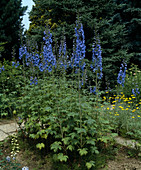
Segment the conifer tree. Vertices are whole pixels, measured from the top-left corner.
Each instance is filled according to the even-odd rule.
[[[117,16],[115,19],[115,20],[119,20],[124,24],[127,31],[127,35],[125,36],[126,42],[124,45],[124,48],[128,49],[129,54],[132,54],[132,56],[130,60],[130,64],[131,63],[137,64],[141,69],[141,34],[140,27],[141,29],[141,1],[133,0],[117,0],[117,4],[122,4],[122,8],[118,11]]]
[[[21,0],[1,0],[0,3],[0,43],[4,44],[3,45],[4,50],[1,53],[1,58],[0,60],[7,59],[11,60],[11,55],[13,48],[18,55],[18,51],[20,40],[19,42],[20,36],[19,38],[20,34],[19,34],[21,23],[21,16],[23,16],[24,12],[26,9],[26,7],[21,7]]]

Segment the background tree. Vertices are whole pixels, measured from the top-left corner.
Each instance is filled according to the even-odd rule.
[[[133,55],[132,56],[130,62],[136,64],[141,68],[141,33],[140,29],[141,27],[141,1],[131,0],[117,0],[117,4],[121,4],[123,5],[121,9],[118,12],[117,10],[117,15],[116,20],[119,20],[124,24],[127,31],[126,40],[126,44],[124,44],[124,47],[128,49],[129,53]]]
[[[18,55],[18,50],[20,43],[20,34],[19,32],[21,27],[22,29],[21,22],[21,16],[23,16],[24,12],[26,9],[26,7],[21,7],[21,0],[1,0],[0,3],[0,43],[3,43],[3,47],[4,49],[1,53],[1,58],[0,60],[7,59],[9,59],[10,60],[12,55],[11,55],[13,48],[16,53],[17,57]]]

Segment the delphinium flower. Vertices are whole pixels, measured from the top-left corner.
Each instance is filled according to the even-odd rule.
[[[5,69],[3,65],[0,69],[0,73],[1,73],[3,69],[4,72]]]
[[[59,63],[58,63],[62,68],[63,66],[66,71],[67,67],[68,64],[67,63],[68,56],[66,50],[66,38],[64,35],[64,37],[60,44],[59,51],[59,59],[58,57]]]
[[[17,63],[13,61],[12,62],[12,66],[15,66],[16,69],[20,64],[18,60]]]
[[[140,94],[139,89],[140,88],[134,88],[136,89],[132,89],[132,94],[136,96],[138,94]]]
[[[97,72],[97,78],[100,79],[101,79],[103,75],[102,70],[102,54],[101,56],[102,52],[99,38],[96,39],[97,38],[93,38],[96,40],[95,41],[92,46],[92,61],[91,68],[92,68],[94,73]]]
[[[93,90],[91,86],[90,88],[90,93],[92,93],[96,94],[96,87],[93,88]]]
[[[29,53],[26,46],[24,45],[20,47],[19,50],[19,59],[22,60],[22,58],[24,63],[22,63],[27,65],[25,66],[29,66],[31,61],[31,53]]]
[[[85,40],[84,32],[82,22],[81,24],[78,17],[78,21],[77,19],[76,21],[75,33],[76,41],[73,41],[73,51],[72,56],[70,60],[70,64],[69,62],[70,67],[75,69],[75,73],[80,73],[78,74],[82,73],[81,74],[79,78],[79,88],[81,88],[81,86],[82,86],[84,82],[83,77],[84,74],[83,73],[85,69],[85,66],[86,64],[84,60],[86,51]]]
[[[75,50],[73,52],[71,60],[71,67],[79,68],[83,71],[84,71],[85,65],[84,59],[85,57],[86,48],[85,43],[85,39],[83,27],[82,23],[79,23],[79,21],[76,21],[76,25],[75,32],[76,39]],[[81,28],[78,28],[79,27]]]
[[[32,57],[33,66],[36,67],[34,66],[38,67],[40,62],[40,56],[38,50],[35,54],[35,51],[32,56]]]
[[[125,79],[127,67],[127,65],[124,61],[121,65],[119,73],[118,72],[117,82],[123,86],[124,86]]]
[[[132,90],[132,94],[136,96],[135,90],[133,88]]]
[[[38,83],[37,77],[33,78],[32,76],[30,79],[31,82],[30,85],[34,84],[37,85]]]
[[[55,68],[56,64],[56,59],[54,54],[53,56],[52,45],[52,33],[51,35],[49,28],[47,34],[45,30],[44,32],[44,36],[43,38],[45,45],[43,47],[43,51],[42,53],[43,59],[41,63],[40,62],[39,67],[40,71],[49,70],[47,71],[51,72],[54,65]]]

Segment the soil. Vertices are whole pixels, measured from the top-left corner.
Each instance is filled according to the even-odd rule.
[[[129,154],[128,156],[126,148],[122,147],[121,147],[119,151],[114,160],[112,160],[108,161],[107,166],[103,169],[100,170],[141,170],[141,159],[133,157],[134,158],[129,157]]]

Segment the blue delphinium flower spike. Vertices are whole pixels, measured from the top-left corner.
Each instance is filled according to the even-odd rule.
[[[102,54],[101,56],[102,52],[100,44],[100,41],[98,37],[97,39],[95,38],[94,37],[95,41],[92,46],[92,63],[90,67],[91,67],[92,70],[93,68],[93,72],[96,72],[97,70],[97,75],[98,79],[101,79],[103,75],[102,70],[103,69],[102,66]]]
[[[118,72],[117,82],[123,86],[124,86],[125,78],[126,76],[127,64],[123,62],[121,65],[119,73]]]

